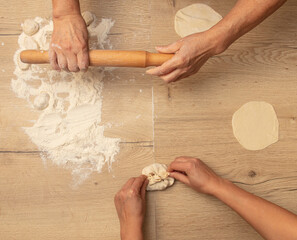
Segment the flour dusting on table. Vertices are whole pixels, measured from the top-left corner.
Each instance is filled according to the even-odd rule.
[[[34,144],[36,144],[41,152],[41,156],[44,161],[51,160],[54,164],[71,169],[74,179],[73,186],[77,186],[83,182],[92,172],[96,171],[100,173],[106,164],[110,171],[112,164],[115,160],[115,156],[119,151],[120,138],[110,138],[104,136],[104,132],[105,126],[101,124],[102,97],[103,80],[105,76],[105,69],[101,68],[91,68],[85,73],[77,73],[59,72],[51,70],[48,65],[34,65],[24,64],[20,61],[19,56],[21,50],[32,49],[48,50],[51,36],[53,29],[53,21],[37,17],[33,20],[39,25],[39,31],[30,37],[23,32],[19,37],[19,48],[14,55],[15,69],[14,74],[17,76],[12,80],[11,85],[12,89],[19,98],[26,99],[30,107],[41,113],[32,127],[23,128]],[[112,48],[108,38],[108,34],[114,23],[111,19],[102,19],[100,23],[95,17],[95,21],[88,27],[91,48]],[[109,123],[106,127],[110,127]]]

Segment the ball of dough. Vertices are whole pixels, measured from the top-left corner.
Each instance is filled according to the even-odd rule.
[[[169,173],[167,171],[167,167],[165,164],[155,163],[146,167],[142,170],[142,174],[147,176],[149,181],[147,188],[148,191],[161,190],[163,190],[167,188],[168,187],[172,186],[174,182],[174,178],[170,177],[169,178]]]
[[[33,20],[32,19],[29,19],[25,20],[22,26],[24,33],[28,35],[29,36],[31,36],[38,32],[39,28],[39,24]]]
[[[39,110],[43,110],[48,107],[50,98],[50,95],[46,92],[42,92],[37,96],[36,96],[34,100],[34,104],[33,104],[35,108],[35,109]]]
[[[31,65],[27,63],[23,63],[20,58],[20,53],[18,53],[17,56],[17,63],[20,69],[23,70],[28,70],[30,66]]]
[[[82,13],[82,16],[84,20],[85,21],[87,26],[88,26],[94,21],[94,17],[92,13],[88,11],[86,11]]]
[[[279,123],[275,112],[273,106],[265,102],[261,102],[253,101],[245,104],[238,110],[234,114],[232,119],[232,123],[233,131],[234,135],[240,144],[245,148],[249,150],[259,150],[263,149],[272,144],[278,141],[278,135]]]
[[[185,37],[192,34],[205,31],[209,29],[217,23],[222,19],[222,16],[212,9],[212,8],[205,4],[197,3],[198,4],[193,4],[182,9],[181,9],[176,13],[175,18],[175,30],[177,34],[181,37]]]

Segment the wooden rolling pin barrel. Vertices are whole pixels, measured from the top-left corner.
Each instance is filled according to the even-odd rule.
[[[175,54],[170,54],[152,53],[145,51],[134,51],[112,50],[90,50],[89,52],[90,66],[99,66],[122,67],[138,67],[143,68],[151,66],[159,66],[171,58]],[[44,64],[49,63],[49,58],[48,51],[36,50],[25,50],[20,53],[20,58],[22,62],[32,64]]]

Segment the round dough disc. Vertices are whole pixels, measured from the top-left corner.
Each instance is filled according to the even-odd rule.
[[[205,31],[209,29],[217,23],[222,19],[222,16],[212,9],[212,8],[205,4],[197,3],[198,4],[193,4],[182,9],[181,9],[176,13],[175,18],[175,30],[177,34],[181,37],[185,37],[192,34]]]
[[[268,103],[264,102],[253,101],[245,104],[238,110],[233,114],[232,123],[233,131],[234,135],[240,144],[245,148],[249,150],[259,150],[263,149],[272,144],[278,141],[279,123],[276,114],[272,105]]]

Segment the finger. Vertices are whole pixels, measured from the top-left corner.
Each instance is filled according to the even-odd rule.
[[[130,188],[135,180],[134,176],[133,178],[131,178],[123,185],[122,190],[124,190]]]
[[[146,189],[149,182],[149,181],[150,180],[146,179],[141,188],[141,197],[144,201],[145,199]]]
[[[190,162],[172,162],[169,166],[167,170],[168,170],[168,172],[178,171],[187,173],[187,172],[191,167]]]
[[[79,71],[79,69],[77,63],[77,56],[73,53],[69,53],[66,55],[68,70],[71,72],[75,72]]]
[[[84,51],[82,51],[77,54],[77,63],[80,70],[85,71],[88,69],[89,63],[89,57],[88,50]]]
[[[176,159],[172,162],[188,162],[192,160],[194,158],[192,157],[185,156],[182,156],[175,158]]]
[[[49,54],[49,58],[52,69],[57,70],[61,70],[59,67],[57,60],[57,56],[55,51],[51,48],[50,47]]]
[[[171,72],[180,66],[180,64],[178,58],[175,56],[173,57],[161,65],[161,66],[150,69],[145,72],[148,74],[154,75],[156,76],[160,76],[165,75]]]
[[[187,176],[179,172],[171,172],[169,176],[175,178],[175,179],[188,185],[190,184],[190,182]]]
[[[57,58],[58,64],[60,69],[68,71],[66,70],[68,70],[67,67],[67,61],[64,55],[60,52],[57,53]]]
[[[131,187],[137,191],[138,192],[140,192],[140,190],[143,184],[147,178],[148,177],[144,175],[140,175],[142,176],[137,177],[133,183]]]
[[[163,53],[174,53],[180,49],[181,45],[181,41],[177,41],[177,42],[170,44],[166,46],[157,46],[156,49],[158,52]]]
[[[181,69],[177,69],[168,74],[167,74],[160,77],[167,83],[173,82],[182,74],[182,70]]]

